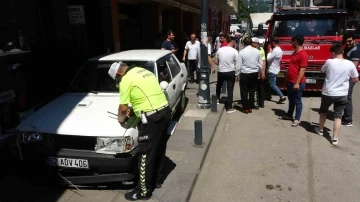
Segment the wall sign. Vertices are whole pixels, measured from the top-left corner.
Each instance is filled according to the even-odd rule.
[[[83,5],[68,5],[68,9],[69,21],[71,25],[77,25],[86,24],[85,20],[84,7]]]

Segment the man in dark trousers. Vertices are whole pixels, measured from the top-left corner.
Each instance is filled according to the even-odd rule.
[[[118,122],[123,125],[127,123],[127,118],[130,114],[129,105],[131,103],[134,114],[141,119],[138,124],[138,128],[139,132],[138,137],[139,159],[139,181],[136,188],[132,191],[125,194],[125,198],[130,201],[145,200],[150,199],[155,185],[156,184],[156,187],[162,187],[159,183],[162,179],[158,179],[162,176],[160,172],[165,155],[167,134],[166,133],[167,126],[169,125],[171,114],[171,110],[165,95],[160,86],[156,77],[152,72],[140,67],[130,67],[123,63],[118,68],[116,76],[119,80],[120,102],[118,110]],[[155,174],[159,174],[156,176],[152,176]],[[154,183],[154,179],[158,182]]]
[[[353,35],[345,35],[343,38],[346,43],[346,47],[344,51],[344,58],[353,62],[355,66],[357,68],[360,60],[360,45],[356,43]],[[352,114],[353,114],[352,94],[355,84],[356,83],[351,80],[349,80],[349,86],[347,98],[348,98],[347,104],[345,106],[344,113],[342,117],[342,125],[350,127],[353,126],[353,118]]]
[[[252,109],[255,108],[254,103],[255,105],[254,97],[255,99],[255,94],[257,81],[262,72],[262,58],[259,50],[252,46],[252,39],[249,37],[245,37],[243,41],[245,47],[239,53],[236,65],[236,72],[237,80],[240,80],[240,91],[242,108],[242,112],[247,114],[252,113]]]
[[[257,85],[255,98],[255,108],[258,109],[259,107],[264,108],[265,93],[264,89],[265,89],[266,82],[265,79],[266,61],[265,53],[264,49],[260,46],[259,41],[260,40],[256,37],[255,37],[253,38],[252,39],[252,46],[260,51],[262,62],[262,71],[257,81]]]

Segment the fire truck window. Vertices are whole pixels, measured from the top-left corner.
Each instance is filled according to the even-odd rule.
[[[291,37],[295,35],[312,36],[335,36],[336,34],[340,35],[343,32],[341,28],[342,27],[339,20],[331,19],[302,19],[300,20],[292,20],[276,21],[274,25],[273,35],[279,37]]]

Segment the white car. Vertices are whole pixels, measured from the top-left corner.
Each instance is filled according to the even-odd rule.
[[[68,92],[54,100],[37,111],[18,126],[18,133],[22,140],[21,149],[24,159],[32,164],[42,164],[49,171],[61,175],[64,183],[81,184],[131,180],[137,172],[137,139],[138,135],[137,124],[139,120],[135,117],[130,118],[127,125],[123,127],[117,122],[117,111],[120,101],[117,83],[109,76],[108,71],[112,63],[121,61],[128,64],[142,67],[154,73],[157,77],[168,99],[172,111],[184,112],[185,106],[185,93],[187,81],[187,73],[186,66],[178,61],[176,57],[169,50],[131,50],[104,56],[96,57],[88,60],[80,70],[71,84]]]

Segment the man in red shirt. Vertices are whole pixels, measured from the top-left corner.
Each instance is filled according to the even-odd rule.
[[[221,42],[220,48],[228,45],[227,42],[225,34],[220,34],[219,36],[220,44]]]
[[[292,46],[295,50],[291,57],[287,75],[287,92],[288,96],[289,104],[287,115],[283,117],[278,117],[281,119],[286,119],[293,120],[292,124],[290,124],[294,127],[298,127],[300,121],[302,110],[302,94],[305,88],[306,79],[305,76],[305,72],[307,65],[308,59],[308,55],[302,47],[304,42],[304,37],[301,35],[295,35],[291,40]],[[293,114],[296,107],[295,118],[293,119]]]

